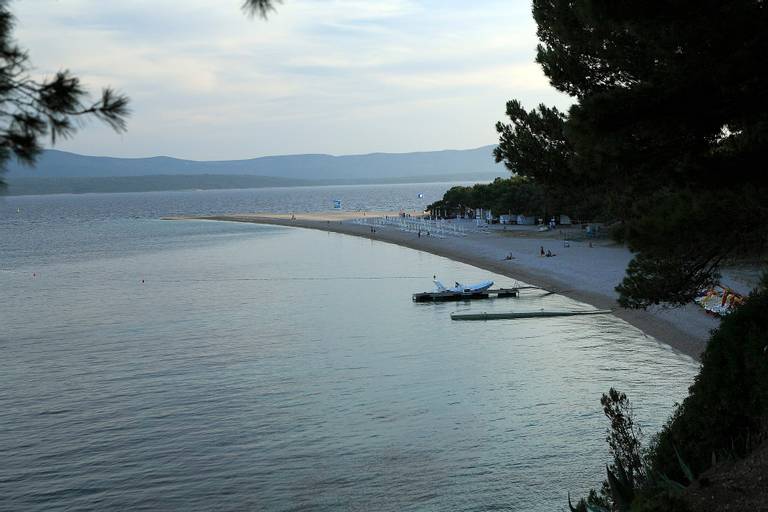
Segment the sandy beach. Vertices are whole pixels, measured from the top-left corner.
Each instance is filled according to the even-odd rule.
[[[471,221],[458,221],[466,227],[465,236],[448,236],[441,238],[403,231],[394,226],[377,226],[374,233],[368,225],[356,223],[354,219],[365,219],[369,222],[378,217],[397,217],[400,212],[335,212],[283,214],[262,214],[258,213],[203,217],[175,217],[171,220],[196,219],[260,223],[322,230],[363,237],[427,252],[465,263],[546,289],[602,309],[614,309],[614,314],[647,334],[681,352],[698,360],[711,330],[717,327],[718,319],[708,315],[698,306],[693,304],[677,309],[656,308],[645,311],[621,309],[616,302],[617,295],[614,289],[624,276],[625,269],[632,256],[629,250],[606,239],[586,240],[579,228],[558,229],[547,232],[538,232],[533,226],[495,226],[487,230],[477,230]],[[728,285],[741,293],[749,293],[750,284],[730,278]],[[556,257],[541,257],[541,247],[554,253]],[[421,212],[411,212],[414,217]]]

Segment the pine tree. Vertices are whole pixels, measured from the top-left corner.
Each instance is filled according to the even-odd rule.
[[[763,170],[768,154],[768,72],[762,64],[768,48],[768,7],[763,1],[669,0],[651,3],[604,0],[534,0],[533,9],[541,42],[536,56],[554,87],[573,96],[578,102],[570,109],[565,131],[574,151],[571,168],[606,186],[606,203],[624,224],[622,235],[637,254],[618,289],[624,306],[642,307],[663,302],[679,305],[689,301],[700,289],[716,280],[721,263],[735,256],[761,254],[768,239],[768,224],[763,220],[768,212],[768,186]]]
[[[104,88],[99,99],[91,100],[79,80],[68,71],[60,71],[50,79],[38,81],[31,78],[28,54],[13,41],[14,18],[9,9],[7,0],[0,0],[0,174],[5,171],[8,160],[14,157],[23,163],[31,165],[42,150],[41,141],[48,136],[54,144],[57,139],[70,137],[75,133],[80,122],[89,117],[98,119],[119,132],[125,130],[128,113],[128,97],[117,93],[111,88]],[[5,185],[0,178],[0,187]]]

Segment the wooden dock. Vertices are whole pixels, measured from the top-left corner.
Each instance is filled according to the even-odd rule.
[[[452,301],[479,300],[493,298],[508,298],[517,297],[521,288],[500,288],[498,289],[490,289],[479,292],[457,292],[453,291],[431,292],[414,293],[411,299],[415,302],[443,302]]]

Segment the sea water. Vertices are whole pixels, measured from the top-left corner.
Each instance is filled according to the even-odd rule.
[[[494,279],[501,286],[514,286],[515,281],[439,257],[375,241],[303,229],[219,222],[158,220],[163,214],[302,210],[290,201],[303,201],[307,209],[324,209],[318,196],[366,197],[378,209],[414,208],[422,185],[261,191],[233,191],[5,198],[0,204],[0,510],[563,510],[569,493],[578,497],[602,480],[608,455],[599,396],[613,386],[629,394],[646,434],[655,432],[685,395],[698,364],[610,315],[486,322],[451,322],[450,312],[589,308],[561,297],[528,290],[519,298],[467,303],[415,304],[410,294],[430,289],[433,274],[446,281]],[[447,186],[436,185],[429,200],[439,197]]]

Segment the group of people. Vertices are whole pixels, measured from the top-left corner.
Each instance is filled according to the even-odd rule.
[[[540,249],[540,256],[548,257],[552,257],[557,255],[553,253],[552,254],[551,250],[547,249],[546,252],[543,246],[541,246]]]

